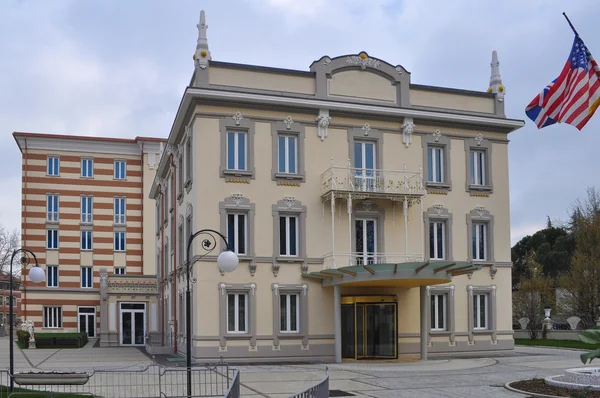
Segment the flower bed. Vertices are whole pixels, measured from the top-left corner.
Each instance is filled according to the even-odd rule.
[[[13,376],[15,383],[21,385],[82,385],[88,382],[90,375],[86,373],[66,372],[32,372],[28,373],[18,373]]]

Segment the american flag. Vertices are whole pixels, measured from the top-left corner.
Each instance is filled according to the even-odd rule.
[[[532,100],[525,110],[528,117],[535,122],[539,129],[553,124],[557,122],[570,124],[581,130],[593,115],[600,104],[600,68],[580,37],[576,35],[569,57],[560,75]]]

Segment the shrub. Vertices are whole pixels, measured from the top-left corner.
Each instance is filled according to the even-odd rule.
[[[30,334],[28,331],[21,330],[17,330],[16,335],[17,333],[17,342],[18,340],[20,346],[24,348],[29,348],[29,344]]]

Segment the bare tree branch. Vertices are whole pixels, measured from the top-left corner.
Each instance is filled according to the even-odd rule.
[[[20,247],[20,237],[17,229],[10,231],[0,223],[0,271],[9,272],[10,268],[10,263],[13,251]],[[18,266],[13,269],[13,274],[16,275],[20,274],[20,266]]]

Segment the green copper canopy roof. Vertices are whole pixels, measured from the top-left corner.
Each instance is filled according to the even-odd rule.
[[[318,271],[305,274],[304,277],[321,280],[323,286],[339,285],[360,286],[383,286],[412,287],[447,283],[451,281],[453,276],[468,274],[481,269],[481,265],[467,262],[449,261],[424,261],[422,262],[411,262],[388,264],[356,265]]]

